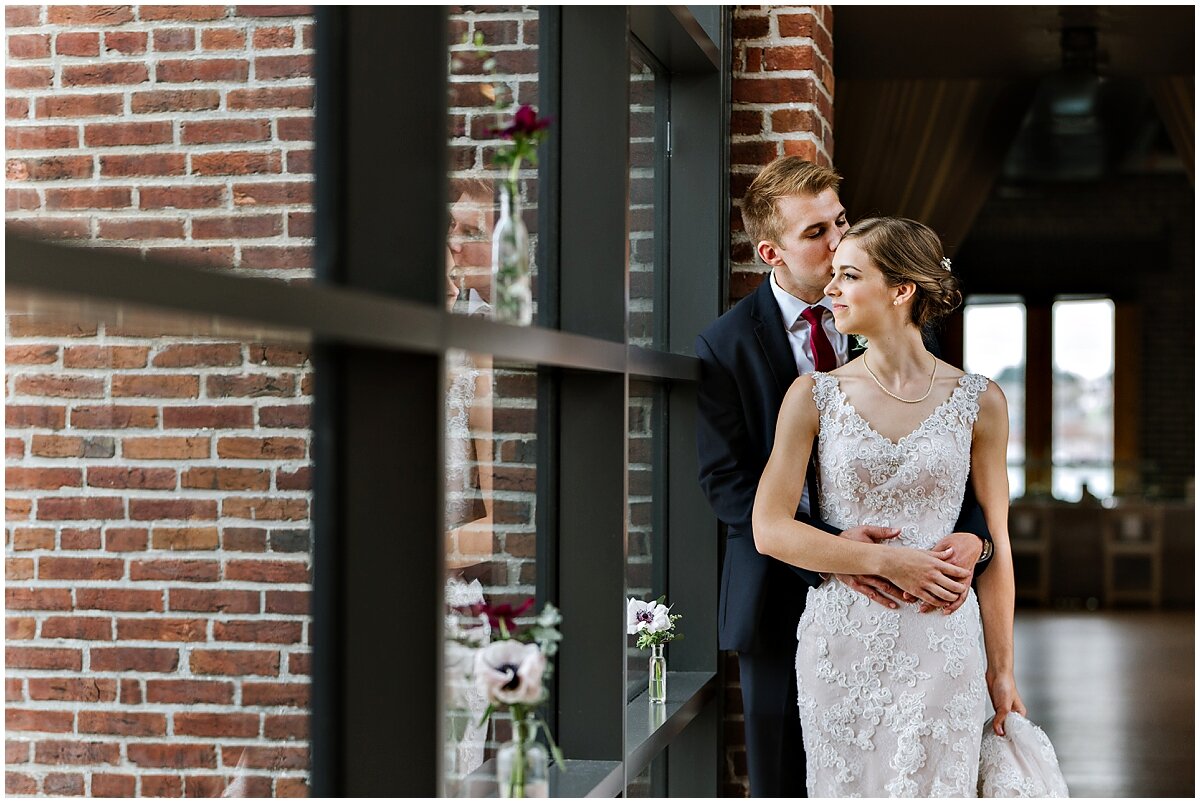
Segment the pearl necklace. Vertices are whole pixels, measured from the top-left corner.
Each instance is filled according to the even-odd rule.
[[[873,372],[870,368],[865,355],[864,356],[864,366],[871,377],[883,392],[892,398],[898,401],[909,404],[919,403],[927,399],[931,392],[933,387],[936,370],[936,357],[933,357],[933,371],[931,372],[930,383],[926,392],[920,399],[911,400],[902,398],[888,390]]]

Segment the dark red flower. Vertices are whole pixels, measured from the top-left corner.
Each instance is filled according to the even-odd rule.
[[[473,616],[477,616],[482,613],[487,615],[490,627],[494,630],[499,630],[500,624],[503,620],[506,631],[511,635],[516,631],[515,619],[522,615],[534,605],[535,600],[531,597],[515,608],[507,603],[496,605],[490,605],[483,603],[473,605],[466,609]]]
[[[512,123],[503,129],[492,129],[493,135],[508,139],[512,138],[516,135],[532,136],[538,132],[549,127],[551,123],[551,118],[539,118],[535,109],[529,105],[521,105],[514,116]]]

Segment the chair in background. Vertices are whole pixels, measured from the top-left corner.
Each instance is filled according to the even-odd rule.
[[[1164,509],[1160,506],[1142,504],[1120,505],[1106,512],[1103,525],[1104,555],[1104,586],[1105,604],[1113,608],[1123,602],[1147,603],[1156,608],[1161,607],[1162,599]],[[1141,587],[1118,584],[1117,577],[1126,575],[1140,561],[1148,566],[1148,583]],[[1119,564],[1124,564],[1125,572],[1118,572]]]
[[[1010,541],[1016,575],[1016,595],[1018,599],[1034,599],[1043,609],[1050,605],[1051,555],[1051,546],[1048,530],[1048,511],[1041,506],[1027,505],[1013,506],[1010,515]],[[1032,577],[1020,568],[1036,561],[1037,571]]]

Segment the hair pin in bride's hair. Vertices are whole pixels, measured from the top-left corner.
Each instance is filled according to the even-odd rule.
[[[948,272],[952,272],[951,269],[951,260],[947,257],[943,257],[940,261],[940,265]]]

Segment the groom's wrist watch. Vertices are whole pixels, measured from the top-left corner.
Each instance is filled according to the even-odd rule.
[[[993,542],[990,540],[980,536],[983,546],[982,551],[976,563],[981,563],[991,558],[993,553]]]

